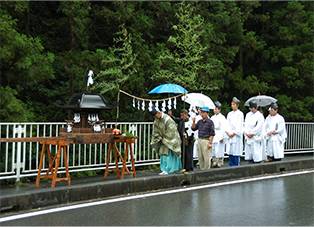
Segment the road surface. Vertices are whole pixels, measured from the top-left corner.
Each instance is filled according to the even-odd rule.
[[[131,225],[135,226],[144,225],[194,225],[226,225],[251,225],[261,225],[265,226],[272,225],[314,225],[314,170],[291,174],[261,177],[207,185],[195,186],[167,191],[143,194],[73,205],[51,209],[44,209],[40,211],[21,213],[0,218],[0,226],[10,225],[28,226],[81,225],[85,226],[90,225]]]

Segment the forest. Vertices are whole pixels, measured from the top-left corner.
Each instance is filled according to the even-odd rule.
[[[314,121],[314,23],[313,2],[285,1],[211,1],[188,2],[146,1],[131,2],[117,1],[113,2],[101,1],[1,1],[0,9],[0,122],[45,122],[64,121],[67,117],[67,113],[62,107],[73,93],[86,91],[86,75],[89,69],[95,71],[94,83],[89,91],[100,93],[115,105],[119,88],[138,97],[153,98],[147,92],[161,83],[175,83],[184,87],[190,92],[201,92],[223,104],[222,112],[226,114],[230,109],[230,101],[234,95],[241,100],[241,110],[246,113],[248,109],[242,104],[250,97],[260,94],[270,95],[276,98],[280,107],[279,111],[287,121]],[[150,117],[147,111],[140,111],[132,107],[132,98],[121,95],[119,104],[120,110],[119,121],[148,121]],[[105,120],[114,121],[117,114],[114,110],[103,113]]]

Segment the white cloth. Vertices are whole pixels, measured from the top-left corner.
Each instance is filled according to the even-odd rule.
[[[245,160],[252,160],[255,162],[259,162],[263,160],[263,131],[264,117],[262,113],[258,111],[254,113],[251,111],[246,114],[245,121],[244,133],[247,134],[253,134],[253,138],[248,138],[245,134]]]
[[[93,84],[94,82],[94,81],[92,77],[94,74],[92,70],[89,70],[88,75],[87,83],[87,87]]]
[[[235,133],[235,135],[231,138],[229,137],[227,141],[226,148],[226,153],[230,155],[238,156],[242,155],[243,151],[243,141],[244,121],[244,115],[242,111],[238,110],[234,111],[232,111],[228,113],[227,118],[228,125],[227,130],[229,133]]]
[[[193,136],[191,135],[195,132],[192,130],[192,120],[190,117],[189,120],[185,122],[184,123],[186,132],[188,136]]]
[[[197,130],[195,131],[194,132],[194,139],[195,141],[193,147],[193,158],[198,158],[198,139],[197,141],[198,137],[198,130]],[[195,124],[200,120],[203,118],[199,115],[198,114],[195,118]]]
[[[213,121],[215,130],[215,135],[213,139],[213,144],[212,157],[215,157],[220,158],[224,157],[225,148],[225,144],[227,139],[227,135],[226,133],[228,124],[226,118],[220,113],[219,113],[212,116],[211,119]]]
[[[274,159],[279,159],[284,157],[284,144],[286,140],[287,136],[287,135],[284,118],[279,114],[278,113],[274,116],[269,115],[266,119],[264,123],[264,128],[263,133],[266,140],[266,151],[267,155],[276,158]],[[270,131],[275,131],[275,134],[268,136],[267,133],[272,132]]]
[[[79,123],[80,121],[80,113],[74,113],[74,119],[73,117],[74,123]]]

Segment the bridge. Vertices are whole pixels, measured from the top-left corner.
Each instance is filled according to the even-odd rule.
[[[152,152],[149,145],[152,128],[152,122],[119,122],[119,127],[124,131],[130,131],[138,137],[138,141],[134,146],[136,165],[139,170],[136,178],[129,176],[122,180],[112,175],[104,180],[102,176],[93,176],[73,179],[71,187],[60,183],[54,190],[47,182],[43,182],[41,189],[36,189],[33,181],[20,184],[14,187],[1,187],[0,199],[1,209],[0,221],[1,225],[85,225],[226,225],[314,225],[314,220],[312,216],[314,202],[312,194],[314,187],[314,161],[313,157],[314,147],[314,123],[303,123],[287,122],[288,139],[285,148],[285,157],[283,161],[257,164],[242,162],[240,167],[229,168],[226,163],[223,168],[203,171],[197,170],[190,173],[158,176],[158,170],[151,170],[140,168],[140,166],[158,164],[159,160],[158,154]],[[0,180],[14,180],[19,181],[24,178],[36,176],[38,166],[39,144],[35,142],[1,142],[0,146],[1,162]],[[94,170],[104,170],[105,166],[104,158],[107,151],[106,145],[100,144],[80,145],[74,144],[69,146],[69,164],[71,173]],[[47,137],[58,136],[60,129],[65,123],[0,123],[1,138]],[[106,127],[113,127],[115,123],[108,123]]]
[[[0,180],[9,179],[15,179],[20,182],[20,178],[34,176],[37,174],[39,163],[39,156],[40,152],[39,143],[35,142],[23,142],[16,143],[0,142]],[[105,167],[105,161],[106,153],[108,148],[106,144],[90,144],[86,145],[77,144],[69,145],[69,166],[70,172],[78,172],[96,170],[103,170]],[[135,167],[157,164],[159,163],[159,156],[151,150],[150,141],[152,130],[152,122],[118,122],[118,127],[123,131],[129,131],[139,138],[134,146]],[[0,123],[0,138],[15,138],[38,137],[49,137],[58,136],[61,128],[66,126],[66,122],[34,123]],[[285,155],[312,153],[314,152],[314,122],[286,122],[287,134],[287,141],[285,144]],[[108,122],[105,127],[111,128],[115,126],[116,122]],[[61,163],[60,172],[64,171],[63,157],[61,154]],[[48,169],[44,162],[43,170]],[[114,166],[113,160],[111,160],[111,166]],[[119,149],[122,150],[121,143]]]

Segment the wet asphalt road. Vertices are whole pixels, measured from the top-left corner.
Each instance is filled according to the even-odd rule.
[[[0,223],[1,226],[9,225],[28,226],[32,226],[39,225],[43,226],[47,225],[51,226],[56,225],[85,225],[131,225],[135,226],[144,225],[208,225],[223,225],[227,226],[232,225],[261,225],[265,226],[274,225],[314,225],[314,173],[305,174],[251,182],[190,191],[131,200],[100,205],[25,218],[7,222]]]

